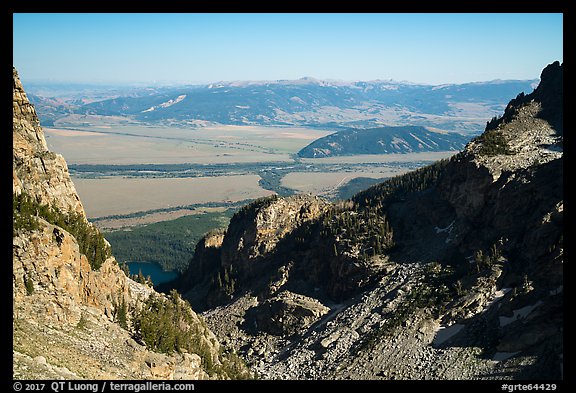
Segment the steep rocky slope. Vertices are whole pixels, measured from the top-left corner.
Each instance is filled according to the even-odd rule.
[[[344,202],[329,204],[311,196],[263,199],[247,206],[233,218],[226,232],[211,233],[199,244],[187,274],[177,287],[200,310],[221,341],[242,353],[262,378],[289,379],[554,379],[562,378],[563,334],[563,178],[562,96],[563,68],[557,61],[543,70],[540,84],[534,92],[511,101],[502,117],[489,122],[485,132],[454,157],[377,185]]]
[[[131,379],[153,378],[168,379],[200,379],[248,376],[248,372],[234,356],[226,354],[216,338],[203,321],[176,295],[164,296],[126,277],[111,254],[109,245],[95,227],[87,221],[81,202],[71,180],[63,157],[48,150],[34,107],[30,104],[14,68],[13,97],[13,378],[36,379],[82,378]],[[152,345],[147,339],[145,325],[153,317],[157,317],[160,334],[186,334],[195,345],[181,345],[170,350],[168,346]],[[154,308],[155,304],[173,305],[180,330],[161,329],[162,313]]]

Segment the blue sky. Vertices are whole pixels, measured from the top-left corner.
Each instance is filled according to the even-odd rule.
[[[563,62],[563,14],[469,14],[13,14],[13,62],[23,81],[47,81],[128,84],[208,83],[217,81],[294,79],[309,76],[321,79],[360,80],[389,79],[431,84],[458,83],[499,79],[537,79],[545,65],[557,60]]]

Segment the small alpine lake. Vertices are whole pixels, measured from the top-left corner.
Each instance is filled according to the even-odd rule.
[[[164,271],[161,266],[157,263],[151,262],[127,262],[130,274],[137,274],[141,271],[144,277],[150,276],[154,286],[173,280],[178,277],[178,272],[174,271]]]

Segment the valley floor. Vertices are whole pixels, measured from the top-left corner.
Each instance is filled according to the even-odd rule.
[[[455,151],[333,157],[313,159],[296,158],[295,153],[315,139],[328,135],[331,131],[297,127],[227,126],[196,128],[162,127],[116,120],[112,123],[91,122],[45,129],[49,148],[65,157],[73,180],[89,218],[97,218],[178,207],[209,202],[221,204],[257,198],[274,193],[286,195],[311,192],[330,199],[347,198],[339,194],[339,190],[355,178],[384,179],[407,172],[435,161],[453,155]]]

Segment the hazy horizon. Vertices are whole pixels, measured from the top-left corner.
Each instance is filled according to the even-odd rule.
[[[65,83],[74,84],[143,86],[200,85],[222,82],[296,80],[306,77],[344,82],[380,80],[432,85],[483,82],[498,80],[525,80],[538,79],[543,68],[553,61],[563,62],[563,15],[558,13],[486,14],[171,14],[33,14],[13,13],[13,62],[24,83]],[[526,26],[539,26],[532,30]]]
[[[233,84],[235,83],[258,84],[288,82],[296,82],[303,79],[310,79],[337,84],[370,83],[378,83],[403,84],[424,85],[435,86],[465,84],[472,84],[495,83],[502,81],[522,81],[539,80],[539,76],[534,78],[518,79],[496,79],[481,81],[474,81],[458,83],[439,83],[435,84],[429,83],[420,83],[407,80],[380,79],[370,80],[347,80],[323,79],[307,76],[295,79],[258,80],[222,80],[206,82],[196,82],[198,83],[188,82],[169,81],[163,82],[148,82],[144,81],[134,82],[125,82],[121,81],[115,82],[70,81],[60,80],[52,80],[46,79],[32,80],[28,79],[23,82],[31,85],[46,86],[85,86],[109,88],[134,87],[174,87],[197,86],[204,86],[218,84]]]

